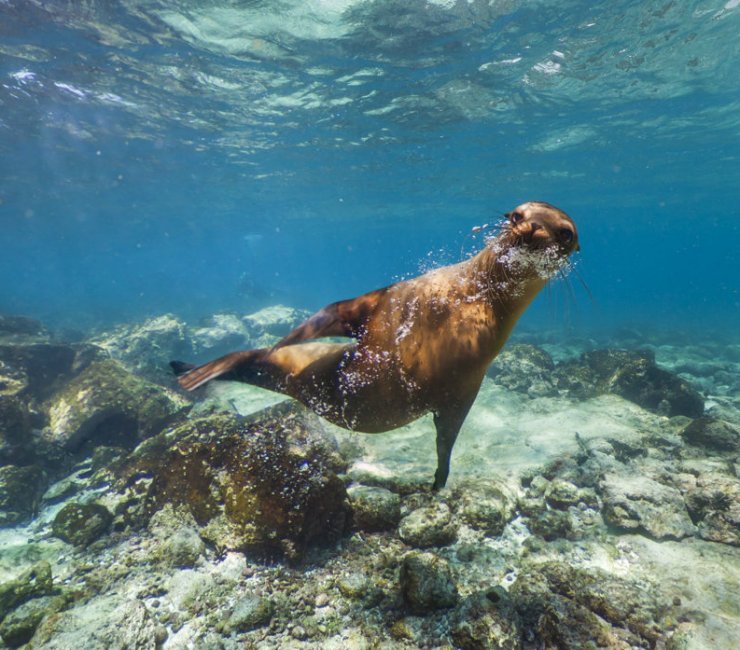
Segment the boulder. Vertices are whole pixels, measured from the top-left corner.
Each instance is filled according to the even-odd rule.
[[[24,571],[15,579],[0,584],[0,622],[17,607],[34,598],[49,595],[53,590],[53,581],[50,564],[45,561],[41,561]]]
[[[134,650],[157,650],[167,638],[168,634],[166,628],[155,621],[149,613],[145,605],[137,600],[117,593],[110,593],[56,615],[47,617],[42,621],[33,637],[26,646],[26,650],[67,650],[74,648],[93,650],[129,649]]]
[[[38,321],[29,317],[14,315],[0,315],[0,343],[12,345],[36,343],[48,342],[51,337],[47,329]]]
[[[481,650],[490,648],[500,650],[521,650],[521,631],[519,627],[519,617],[507,592],[500,586],[487,591],[474,593],[462,602],[451,616],[451,637],[456,647],[465,650]]]
[[[165,314],[138,324],[121,326],[111,331],[101,333],[92,338],[91,342],[106,351],[109,356],[123,363],[126,367],[139,374],[155,379],[168,379],[172,377],[168,362],[173,359],[191,359],[194,354],[193,346],[186,324],[172,314]]]
[[[438,547],[448,545],[456,539],[457,533],[457,526],[452,520],[451,511],[445,503],[439,502],[435,502],[414,510],[402,519],[399,526],[399,537],[410,546],[418,548]]]
[[[655,539],[677,539],[696,534],[696,528],[690,518],[683,499],[679,490],[644,476],[628,475],[606,474],[598,487],[604,503],[603,515],[607,522],[622,529],[643,533]]]
[[[0,395],[18,395],[27,399],[42,400],[52,393],[79,368],[82,362],[90,352],[89,346],[75,347],[63,344],[39,343],[26,345],[0,345]]]
[[[449,608],[455,605],[458,599],[457,587],[453,579],[449,563],[444,559],[432,553],[417,551],[412,551],[405,556],[402,563],[399,580],[401,591],[404,601],[412,612],[419,615],[429,614],[432,610]]]
[[[66,542],[78,547],[86,547],[103,535],[108,529],[113,519],[112,515],[103,505],[95,503],[67,503],[57,514],[52,523],[52,534]]]
[[[311,314],[310,312],[281,305],[274,305],[245,316],[242,320],[249,333],[252,343],[250,347],[264,347],[272,345],[308,318]]]
[[[548,396],[557,395],[558,391],[554,372],[555,366],[553,359],[545,350],[530,344],[511,344],[504,349],[489,368],[487,373],[496,383],[513,391],[525,393],[532,397]]]
[[[171,417],[188,406],[189,402],[175,392],[149,382],[129,372],[119,362],[112,360],[95,361],[46,402],[49,423],[42,433],[45,440],[74,452],[85,444],[92,448],[99,445],[119,446],[131,449],[141,440],[157,433]]]
[[[655,647],[661,639],[661,620],[667,608],[660,600],[655,589],[648,585],[618,577],[597,569],[578,569],[557,560],[525,566],[509,592],[525,629],[529,630],[533,647],[558,648],[564,650],[576,650],[593,647],[627,650],[637,647]]]
[[[309,546],[335,542],[347,529],[351,517],[345,488],[337,473],[346,469],[331,440],[323,430],[317,418],[296,405],[289,403],[251,419],[222,414],[190,421],[147,440],[132,454],[113,466],[121,489],[131,496],[122,515],[131,524],[143,524],[166,504],[185,507],[199,527],[199,535],[219,548],[246,551],[261,557],[281,556],[298,561]]]
[[[696,480],[696,485],[688,489],[685,495],[686,503],[693,521],[697,524],[699,535],[704,539],[740,547],[740,481],[736,477],[711,474],[702,474]]]
[[[740,429],[725,421],[710,417],[701,417],[694,420],[683,429],[680,434],[685,441],[691,445],[708,449],[713,451],[728,452],[740,452]]]
[[[650,411],[671,417],[678,415],[700,417],[704,410],[704,400],[694,388],[678,376],[657,366],[653,352],[610,349],[602,349],[584,353],[579,360],[560,364],[556,370],[558,386],[578,398],[587,398],[606,393],[616,394]]]
[[[496,536],[501,535],[507,523],[513,519],[516,508],[516,500],[504,483],[493,480],[482,480],[459,482],[453,489],[453,501],[456,512],[467,525],[474,529],[482,531],[489,536]]]
[[[31,461],[33,454],[33,449],[31,429],[31,417],[26,403],[15,396],[9,395],[0,395],[0,465],[9,463],[24,464]]]
[[[353,522],[358,529],[368,532],[378,532],[393,529],[398,525],[401,513],[400,508],[400,496],[384,488],[359,485],[354,485],[347,490],[353,513]]]
[[[232,351],[251,347],[251,339],[249,330],[238,316],[231,314],[215,314],[207,319],[201,327],[193,330],[192,335],[193,346],[197,355],[203,358],[212,358],[220,356]]]
[[[14,525],[28,520],[36,514],[42,496],[47,486],[47,476],[41,468],[35,465],[20,467],[12,465],[0,466],[0,526],[7,525]]]

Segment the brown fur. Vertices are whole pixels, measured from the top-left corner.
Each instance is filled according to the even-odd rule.
[[[487,368],[503,346],[519,317],[547,281],[547,274],[537,269],[540,258],[557,264],[579,248],[576,227],[566,214],[546,203],[532,202],[523,204],[507,215],[509,222],[500,235],[490,241],[482,251],[470,259],[322,309],[271,348],[232,353],[189,372],[178,380],[189,391],[217,377],[229,378],[268,388],[292,396],[334,423],[352,430],[370,433],[383,432],[407,423],[428,412],[434,412],[437,435],[438,466],[433,488],[444,487],[449,469],[449,456],[460,427],[477,394]],[[329,336],[348,336],[357,340],[350,343],[307,343],[303,341]],[[523,253],[525,262],[511,261],[515,254]]]

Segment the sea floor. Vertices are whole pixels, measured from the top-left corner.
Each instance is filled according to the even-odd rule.
[[[388,434],[358,435],[325,423],[275,394],[232,382],[214,382],[192,403],[163,369],[165,360],[189,355],[203,358],[276,339],[303,313],[279,307],[248,316],[218,315],[196,328],[167,315],[64,344],[31,320],[0,319],[0,635],[6,647],[70,649],[403,648],[615,648],[728,649],[740,647],[740,344],[675,340],[668,334],[629,333],[602,340],[557,338],[535,347],[524,331],[487,377],[454,449],[449,486],[435,494],[429,489],[435,465],[434,428],[429,416]]]

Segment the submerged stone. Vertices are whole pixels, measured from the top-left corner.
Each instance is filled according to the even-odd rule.
[[[683,415],[690,417],[700,417],[704,410],[704,400],[694,388],[678,376],[657,366],[653,352],[610,349],[585,352],[578,361],[572,361],[559,365],[556,370],[559,387],[570,392],[573,397],[586,398],[605,393],[613,393],[633,402],[646,409],[659,414],[669,416]]]
[[[246,595],[238,600],[226,622],[224,631],[228,634],[232,632],[246,632],[268,624],[273,616],[274,608],[272,602],[266,598],[253,595]]]
[[[699,535],[704,539],[740,547],[740,481],[735,477],[705,474],[697,478],[695,487],[689,489],[686,494],[686,504],[693,520],[698,526]]]
[[[627,650],[634,647],[655,647],[664,634],[660,623],[667,607],[660,602],[654,589],[644,584],[617,577],[597,569],[577,569],[563,562],[551,561],[543,563],[533,563],[524,569],[510,590],[510,595],[521,618],[523,627],[532,635],[533,646],[566,650],[577,650],[594,647]]]
[[[156,378],[172,377],[168,362],[173,359],[191,359],[194,352],[186,324],[175,316],[170,314],[165,314],[145,321],[138,324],[122,326],[94,337],[91,342],[105,350],[113,358],[120,361],[128,368],[141,375]]]
[[[553,359],[545,350],[530,344],[510,344],[505,348],[488,369],[487,373],[496,383],[505,387],[510,390],[527,394],[532,397],[550,396],[558,393],[554,372],[555,366]]]
[[[519,628],[519,617],[507,592],[501,586],[484,592],[478,592],[468,597],[460,604],[451,617],[451,636],[456,648],[464,650],[483,650],[487,649],[508,650],[521,650],[521,632]]]
[[[656,539],[679,539],[696,533],[696,528],[690,518],[680,491],[644,476],[607,474],[604,478],[599,487],[604,504],[603,514],[606,521],[622,529],[644,533]]]
[[[0,394],[0,465],[7,464],[24,464],[30,460],[32,456],[31,419],[27,405],[16,396]]]
[[[22,573],[15,579],[0,584],[0,620],[4,619],[9,613],[22,604],[34,598],[50,594],[53,587],[53,582],[50,563],[43,561],[34,565]]]
[[[452,520],[450,509],[445,503],[435,502],[427,506],[422,507],[415,510],[401,520],[399,527],[399,536],[406,544],[418,548],[423,548],[439,546],[444,546],[453,542],[457,535],[457,526]]]
[[[505,485],[492,480],[485,481],[467,481],[457,484],[453,490],[455,509],[465,523],[474,529],[483,531],[486,535],[497,536],[502,533],[507,523],[514,517],[516,506],[516,500]]]
[[[402,563],[399,580],[403,599],[413,613],[424,615],[433,610],[449,608],[456,604],[458,597],[457,587],[453,579],[449,563],[441,557],[429,552],[413,551],[405,556]]]
[[[219,548],[253,552],[259,555],[281,555],[297,561],[308,546],[336,541],[346,530],[351,518],[344,485],[336,473],[345,467],[319,422],[294,404],[249,420],[226,414],[193,420],[148,440],[115,468],[122,488],[128,488],[141,505],[131,510],[131,515],[141,517],[142,524],[166,504],[185,506],[200,527],[199,534]]]
[[[6,616],[0,624],[0,635],[5,643],[10,647],[18,647],[30,641],[43,618],[64,608],[67,603],[66,597],[60,596],[44,596],[34,598],[20,605]]]
[[[168,635],[167,630],[153,620],[144,604],[115,593],[104,595],[54,616],[46,617],[39,626],[34,636],[27,645],[27,650],[69,650],[74,648],[88,650],[110,650],[114,649],[155,650],[161,647]]]
[[[103,535],[108,529],[113,519],[112,514],[102,505],[95,503],[84,504],[78,503],[69,503],[58,512],[52,524],[52,531],[53,535],[75,546],[86,547]]]
[[[28,520],[36,514],[40,500],[47,486],[47,477],[45,473],[40,467],[33,465],[22,467],[8,465],[0,468],[0,526],[15,524]]]
[[[194,350],[197,355],[208,357],[216,357],[238,349],[243,349],[251,347],[250,333],[248,329],[239,317],[233,314],[222,313],[212,315],[204,322],[203,326],[193,330],[192,335]]]
[[[105,360],[93,363],[70,382],[48,401],[49,426],[42,432],[46,440],[71,450],[78,450],[85,442],[93,446],[102,445],[132,448],[142,439],[157,433],[170,417],[188,406],[188,402],[174,392],[149,382],[128,372],[117,361]]]
[[[700,417],[691,422],[681,431],[681,435],[685,441],[692,445],[706,448],[711,450],[733,452],[740,451],[740,429],[725,421],[709,417]]]
[[[352,485],[347,492],[352,507],[354,524],[358,529],[368,532],[378,532],[393,529],[398,525],[400,518],[400,496],[384,488],[359,485]]]

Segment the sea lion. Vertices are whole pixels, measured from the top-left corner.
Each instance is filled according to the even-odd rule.
[[[464,262],[433,270],[417,277],[354,298],[330,304],[309,318],[272,347],[231,353],[180,375],[179,382],[184,389],[193,390],[215,378],[242,381],[291,396],[335,424],[354,431],[376,433],[399,427],[431,411],[434,416],[438,462],[432,489],[443,488],[448,478],[451,452],[461,426],[477,394],[487,368],[500,351],[522,313],[548,280],[567,264],[569,255],[580,248],[575,223],[560,209],[543,202],[528,202],[507,213],[499,235],[489,239],[482,251]],[[339,336],[356,339],[349,343],[305,342],[314,339]],[[182,362],[171,363],[176,372],[183,369]]]

